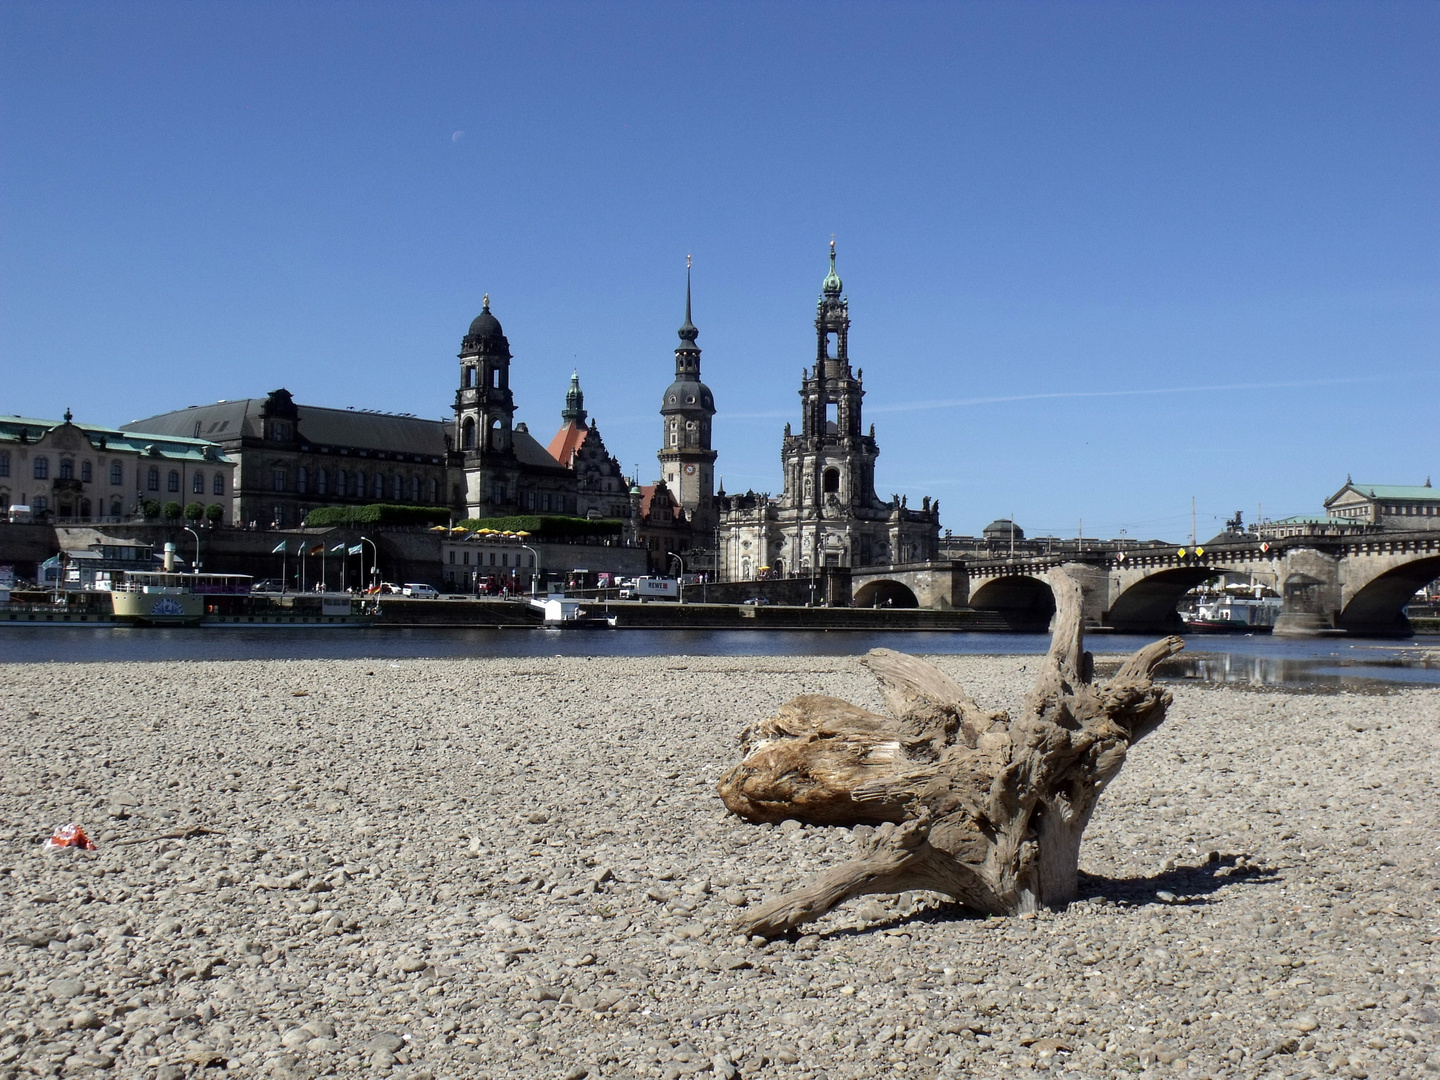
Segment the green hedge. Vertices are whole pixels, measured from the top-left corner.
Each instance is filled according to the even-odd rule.
[[[312,509],[306,516],[304,524],[308,526],[387,525],[429,525],[449,522],[451,512],[444,507],[385,504],[370,504],[358,506],[329,506]]]
[[[468,518],[457,524],[472,530],[487,528],[503,532],[526,532],[534,536],[547,538],[604,535],[617,535],[623,531],[623,522],[617,519],[592,519],[568,516],[530,515],[517,515],[505,517],[485,518]]]

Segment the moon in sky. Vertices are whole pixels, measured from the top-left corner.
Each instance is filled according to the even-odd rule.
[[[457,130],[452,133],[451,139],[453,144],[461,140],[464,134],[464,130]]]

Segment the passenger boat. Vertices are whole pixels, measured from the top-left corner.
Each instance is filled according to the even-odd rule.
[[[147,626],[197,626],[211,614],[241,614],[249,604],[253,579],[250,575],[193,573],[160,570],[162,571],[118,571],[118,580],[112,580],[110,592],[114,618],[117,623]]]
[[[1192,610],[1180,612],[1186,631],[1196,633],[1270,633],[1283,609],[1283,600],[1277,596],[1240,596],[1221,593],[1202,596]]]

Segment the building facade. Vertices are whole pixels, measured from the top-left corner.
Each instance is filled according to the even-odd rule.
[[[577,371],[572,376],[562,416],[562,425],[547,447],[548,455],[573,473],[576,503],[575,515],[589,518],[624,519],[631,517],[630,480],[624,476],[620,464],[607,450],[596,424],[588,422]]]
[[[142,432],[174,438],[184,435],[212,440],[237,464],[230,512],[235,523],[254,526],[294,527],[300,524],[309,510],[319,506],[384,502],[411,505],[447,505],[447,426],[441,421],[378,412],[299,405],[283,387],[262,398],[231,400],[174,411],[123,425],[122,430],[139,439]]]
[[[1407,529],[1440,529],[1440,491],[1432,487],[1428,476],[1424,485],[1389,485],[1355,484],[1347,477],[1346,485],[1324,502],[1325,508],[1330,517],[1356,523]]]
[[[777,498],[752,493],[718,499],[721,580],[748,580],[759,575],[810,574],[823,567],[858,567],[933,560],[938,556],[939,504],[925,496],[919,509],[910,509],[903,494],[882,501],[874,491],[874,470],[879,451],[873,427],[862,424],[863,370],[852,370],[848,353],[849,314],[831,243],[829,272],[823,280],[815,322],[817,345],[813,367],[801,372],[801,430],[796,434],[787,423],[782,441],[783,493]]]
[[[576,516],[578,509],[574,472],[551,456],[530,433],[526,424],[515,422],[515,402],[510,387],[511,348],[499,322],[491,312],[487,293],[480,314],[472,322],[459,351],[460,385],[455,395],[452,467],[459,475],[452,483],[454,509],[458,517],[487,518],[532,511]]]
[[[236,462],[213,442],[200,438],[138,435],[125,430],[75,423],[69,410],[62,421],[0,415],[0,513],[7,513],[12,506],[29,506],[32,518],[71,523],[123,522],[145,518],[147,511],[173,503],[185,508],[199,505],[201,518],[221,525],[231,523]],[[220,509],[204,516],[213,505]]]

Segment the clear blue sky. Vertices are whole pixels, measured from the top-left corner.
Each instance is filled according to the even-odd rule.
[[[158,411],[288,387],[301,403],[449,415],[461,337],[487,291],[512,343],[518,414],[543,441],[555,430],[572,365],[611,451],[648,481],[657,474],[660,393],[671,379],[687,252],[695,256],[695,319],[718,409],[714,438],[727,490],[778,490],[781,426],[798,418],[798,376],[813,354],[813,312],[832,232],[852,310],[851,361],[865,370],[867,415],[879,438],[878,491],[939,496],[944,527],[967,534],[1010,512],[1029,533],[1185,537],[1194,495],[1204,535],[1235,510],[1314,514],[1343,481],[1440,482],[1440,3],[587,4],[0,3],[0,411],[117,424]]]

